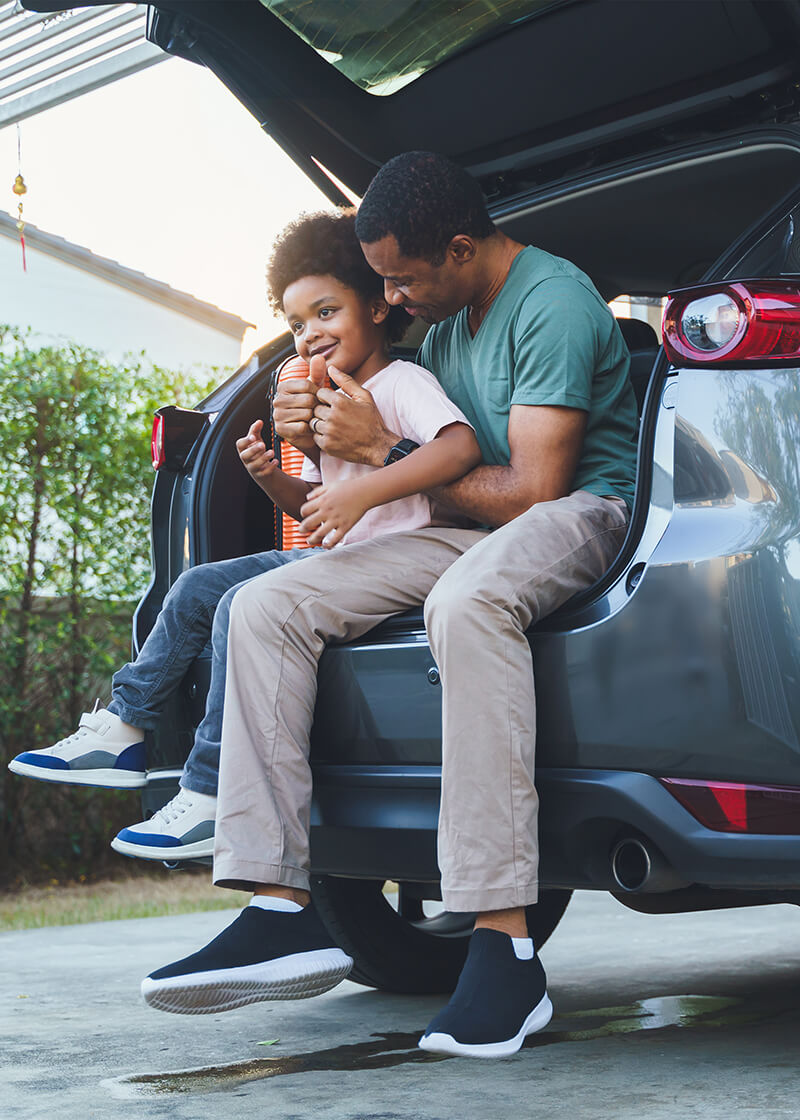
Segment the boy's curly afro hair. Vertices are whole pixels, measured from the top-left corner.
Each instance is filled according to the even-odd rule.
[[[355,234],[355,209],[305,214],[287,226],[274,243],[266,274],[269,301],[276,311],[283,313],[283,295],[290,285],[303,277],[329,275],[367,300],[384,296],[383,280],[367,263]],[[413,319],[399,306],[391,306],[386,321],[388,342],[393,343],[401,340]]]

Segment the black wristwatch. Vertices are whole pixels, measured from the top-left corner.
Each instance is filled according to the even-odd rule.
[[[420,445],[411,439],[402,439],[390,449],[384,461],[384,465],[399,461],[409,455],[410,453],[419,448]]]

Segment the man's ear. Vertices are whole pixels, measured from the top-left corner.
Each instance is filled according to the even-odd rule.
[[[475,241],[470,236],[458,234],[452,238],[447,248],[447,255],[451,257],[457,264],[464,264],[473,260],[476,254],[476,248]]]
[[[371,301],[371,308],[372,320],[374,324],[379,325],[385,321],[389,313],[390,308],[386,300],[382,297],[377,297]]]

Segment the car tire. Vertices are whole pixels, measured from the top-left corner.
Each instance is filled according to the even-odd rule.
[[[380,990],[404,994],[448,993],[454,989],[465,959],[472,925],[472,915],[444,913],[431,917],[423,916],[421,905],[410,901],[408,917],[395,909],[384,893],[382,881],[351,879],[326,876],[312,879],[312,895],[318,911],[331,937],[356,962],[348,979]],[[553,932],[567,907],[572,891],[542,891],[537,905],[528,907],[529,928],[537,948],[541,947]]]

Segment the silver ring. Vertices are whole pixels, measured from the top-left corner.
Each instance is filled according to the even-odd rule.
[[[318,429],[317,425],[321,423],[321,418],[314,416],[310,422],[310,427],[313,434],[318,434]]]

